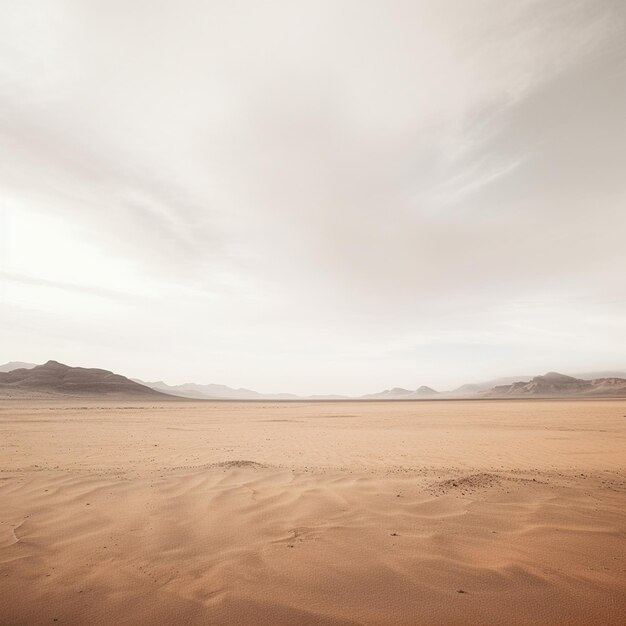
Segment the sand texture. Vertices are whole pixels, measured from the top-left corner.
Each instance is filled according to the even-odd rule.
[[[626,624],[626,400],[546,401],[542,400],[298,403],[79,401],[17,400],[0,401],[0,624]]]

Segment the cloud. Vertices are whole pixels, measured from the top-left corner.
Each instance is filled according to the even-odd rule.
[[[136,293],[142,314],[130,315],[124,306],[110,308],[111,322],[126,338],[141,324],[144,338],[161,336],[169,318],[168,335],[184,363],[169,366],[174,375],[193,378],[202,363],[212,363],[238,386],[307,386],[306,392],[325,391],[335,378],[366,392],[375,382],[365,362],[432,335],[443,348],[445,336],[484,337],[481,330],[498,326],[502,345],[514,345],[522,327],[532,327],[523,310],[518,325],[507,324],[510,303],[561,298],[549,316],[533,315],[532,328],[552,328],[552,315],[561,314],[563,328],[577,328],[576,309],[563,303],[579,298],[601,301],[597,286],[620,285],[624,253],[619,238],[623,228],[625,119],[624,9],[620,1],[439,2],[191,3],[32,1],[10,6],[0,30],[6,62],[0,65],[0,177],[4,210],[24,225],[14,229],[0,270],[7,276],[28,277],[32,290],[11,292],[30,310],[53,314],[58,305],[44,297],[44,282],[65,291],[85,289],[109,299]],[[318,362],[296,374],[283,371],[285,349],[294,363]],[[389,357],[388,368],[398,376],[408,367],[405,359]],[[608,315],[620,317],[623,302],[605,299]],[[151,366],[133,346],[138,376]],[[317,349],[336,356],[336,365],[319,364]],[[442,373],[459,365],[448,355],[438,366]],[[537,366],[557,349],[537,350]],[[489,368],[494,351],[485,347],[484,368]],[[46,235],[50,218],[57,226]]]
[[[510,163],[502,164],[494,168],[484,170],[480,163],[475,163],[471,165],[469,169],[455,176],[444,185],[442,189],[435,193],[430,199],[433,203],[446,205],[457,202],[469,194],[476,193],[484,187],[505,176],[510,173],[523,163],[523,159],[520,158]]]
[[[74,293],[126,301],[142,301],[146,300],[137,294],[123,292],[100,288],[93,285],[80,285],[59,281],[46,280],[38,277],[16,274],[8,272],[0,271],[0,281],[3,281],[25,285],[38,287],[42,287]]]

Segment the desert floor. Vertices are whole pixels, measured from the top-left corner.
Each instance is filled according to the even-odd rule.
[[[626,401],[466,401],[286,403],[186,402],[0,401],[0,624],[348,624],[500,623],[619,624],[626,623]]]

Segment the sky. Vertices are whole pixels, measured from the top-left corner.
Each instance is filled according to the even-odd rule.
[[[626,5],[622,0],[240,1],[0,0],[0,361],[58,362],[107,369],[149,381],[218,383],[270,392],[363,394],[391,387],[446,389],[499,376],[626,368]]]

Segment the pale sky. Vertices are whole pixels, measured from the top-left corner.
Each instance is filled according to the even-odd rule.
[[[362,394],[393,386],[447,388],[496,376],[626,368],[626,5],[622,0],[245,1],[0,0],[0,360],[47,361],[104,368],[146,380],[227,384],[269,392]]]

